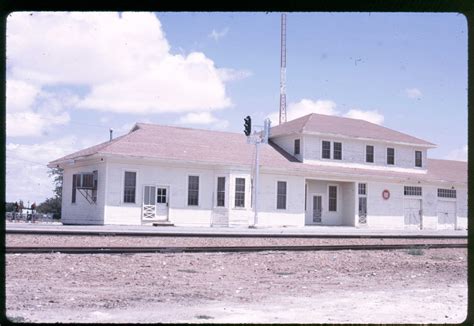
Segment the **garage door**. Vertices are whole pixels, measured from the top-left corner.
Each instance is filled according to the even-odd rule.
[[[421,227],[421,199],[404,199],[404,218],[405,226],[412,227]]]
[[[449,228],[450,229],[454,229],[455,225],[456,215],[456,202],[452,201],[438,201],[437,209],[438,223],[438,228],[443,229]]]

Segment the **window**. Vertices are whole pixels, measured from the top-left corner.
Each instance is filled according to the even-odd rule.
[[[135,203],[136,182],[136,172],[125,171],[124,182],[124,203]]]
[[[199,176],[188,176],[188,206],[198,206],[199,202]]]
[[[415,166],[418,167],[422,167],[422,152],[420,151],[415,151]]]
[[[404,195],[409,196],[422,196],[422,187],[410,186],[405,186],[404,189]]]
[[[277,184],[277,209],[286,209],[286,197],[287,183],[283,181],[278,181]]]
[[[366,147],[366,162],[373,163],[374,161],[374,146],[368,145]]]
[[[81,175],[79,174],[73,174],[72,189],[72,203],[76,203],[76,188],[81,186]]]
[[[300,153],[300,139],[295,139],[294,144],[294,155],[299,155]]]
[[[328,141],[322,141],[322,158],[329,159],[330,159],[330,142]]]
[[[245,178],[236,178],[235,181],[235,207],[245,207]]]
[[[358,186],[358,194],[361,195],[367,195],[367,188],[365,183],[359,183]]]
[[[167,192],[167,188],[157,188],[157,198],[156,202],[159,204],[166,204]]]
[[[329,201],[329,211],[337,211],[337,186],[330,186],[328,187],[329,191],[329,197],[328,195]]]
[[[394,148],[387,148],[387,164],[390,165],[394,165],[394,157],[395,155]]]
[[[438,197],[449,198],[456,198],[456,190],[454,189],[443,189],[439,188],[438,191]]]
[[[338,142],[334,142],[333,145],[333,158],[339,160],[343,159],[342,158],[342,143]]]
[[[225,205],[225,177],[218,177],[217,180],[217,206],[220,207],[224,207]]]

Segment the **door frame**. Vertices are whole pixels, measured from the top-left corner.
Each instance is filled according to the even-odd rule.
[[[148,221],[152,222],[157,221],[169,221],[169,211],[171,198],[170,193],[171,185],[167,184],[144,184],[142,188],[142,196],[141,205],[142,211],[141,218],[142,222],[146,222]],[[145,191],[145,187],[154,187],[155,189],[154,203],[155,209],[155,216],[152,218],[145,219],[144,216],[143,212],[145,204],[144,203]],[[157,214],[157,192],[158,188],[166,188],[167,190],[167,201],[166,218],[161,220]]]
[[[423,200],[421,196],[404,196],[403,201],[403,210],[404,226],[407,227],[416,226],[416,225],[416,224],[410,225],[412,224],[406,224],[405,221],[405,211],[407,200],[417,200],[419,203],[420,208],[419,209],[419,215],[420,219],[419,226],[418,224],[417,226],[420,230],[423,229]]]

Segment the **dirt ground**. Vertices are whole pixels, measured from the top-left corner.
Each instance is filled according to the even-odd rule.
[[[309,252],[211,253],[142,254],[126,255],[101,254],[93,255],[35,254],[6,254],[6,296],[7,318],[21,322],[58,322],[187,323],[338,323],[342,322],[363,323],[459,323],[465,319],[467,312],[467,249],[431,249],[425,250]]]

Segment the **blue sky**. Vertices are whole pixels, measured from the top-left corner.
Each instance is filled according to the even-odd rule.
[[[7,22],[7,200],[41,201],[52,195],[52,186],[44,168],[47,162],[74,151],[107,140],[112,126],[115,136],[128,132],[136,121],[241,132],[244,116],[251,115],[257,124],[270,115],[274,124],[279,105],[280,13],[180,13],[132,14],[50,13],[12,13]],[[465,160],[467,151],[467,26],[465,16],[457,14],[402,13],[287,13],[287,91],[288,113],[290,118],[312,112],[363,118],[435,143],[439,146],[429,152],[429,157]]]

